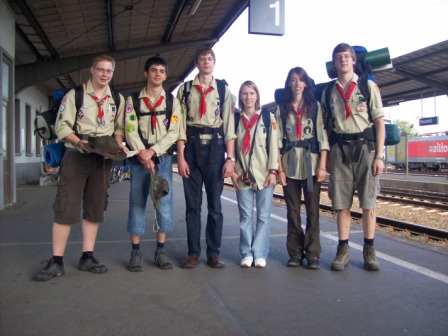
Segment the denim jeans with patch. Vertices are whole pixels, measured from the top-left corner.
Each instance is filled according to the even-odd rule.
[[[150,172],[143,167],[137,160],[130,160],[131,164],[131,171],[129,207],[127,230],[129,234],[142,236],[145,232],[146,207],[148,198],[150,191],[151,176]],[[159,208],[155,209],[158,224],[160,227],[160,232],[170,232],[174,230],[172,182],[173,177],[172,166],[172,156],[165,156],[160,158],[160,162],[157,166],[157,175],[167,179],[169,186],[169,191],[167,195],[163,196],[160,200],[160,204]]]

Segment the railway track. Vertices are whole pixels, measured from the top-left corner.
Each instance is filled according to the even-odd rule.
[[[404,232],[411,236],[421,236],[439,241],[448,241],[448,231],[429,227],[385,217],[377,216],[377,225],[384,228],[388,229],[393,232]],[[443,197],[442,204],[440,199],[437,199],[437,203],[429,202],[425,198],[427,196],[419,196],[418,199],[411,199],[412,196],[404,197],[402,192],[400,196],[397,195],[401,193],[397,191],[395,195],[384,195],[378,196],[378,199],[385,200],[419,206],[448,211],[447,199]],[[353,219],[358,220],[362,219],[362,212],[351,210],[351,215]],[[320,204],[320,209],[325,212],[334,213],[330,205],[324,204]],[[274,199],[284,200],[283,195],[274,193]],[[232,183],[225,182],[225,185],[229,187],[233,187]],[[389,194],[395,192],[391,191],[388,191]]]

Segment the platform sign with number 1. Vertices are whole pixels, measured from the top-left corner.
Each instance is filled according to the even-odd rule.
[[[249,7],[249,33],[252,34],[277,35],[285,35],[285,0],[250,0]]]

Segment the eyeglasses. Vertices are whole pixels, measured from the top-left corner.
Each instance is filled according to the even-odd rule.
[[[104,73],[108,75],[112,75],[114,71],[115,70],[110,69],[98,68],[94,67],[96,68],[94,69],[100,73]]]
[[[351,54],[341,54],[343,55],[339,55],[335,56],[335,60],[338,61],[347,60],[352,59],[352,58]]]

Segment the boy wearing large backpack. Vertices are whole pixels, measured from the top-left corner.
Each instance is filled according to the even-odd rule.
[[[82,223],[82,255],[79,261],[78,269],[98,274],[107,272],[107,267],[100,264],[98,259],[94,257],[93,252],[99,225],[104,219],[104,212],[107,207],[107,190],[109,185],[111,166],[111,160],[106,160],[104,156],[91,152],[88,140],[103,139],[109,139],[116,150],[127,151],[123,145],[124,99],[121,95],[117,95],[121,102],[116,101],[109,84],[113,76],[116,61],[111,57],[104,54],[93,59],[90,69],[91,79],[82,85],[82,103],[79,111],[76,105],[76,89],[69,91],[62,100],[57,117],[56,132],[59,139],[65,143],[65,153],[62,159],[57,193],[53,207],[54,211],[53,234],[53,256],[48,260],[44,269],[35,274],[34,281],[44,281],[65,275],[63,259],[68,239],[70,233],[71,225],[79,222],[81,203],[83,212]],[[113,134],[118,145],[111,136]]]
[[[187,82],[181,85],[178,92],[178,97],[182,105],[182,127],[177,145],[178,161],[178,170],[183,179],[186,207],[186,216],[188,247],[188,257],[180,267],[187,268],[194,268],[198,265],[201,252],[201,222],[202,188],[204,184],[207,196],[208,210],[206,233],[207,254],[207,264],[213,268],[221,268],[225,266],[219,256],[221,243],[223,223],[223,217],[221,205],[221,196],[223,189],[223,178],[230,177],[234,170],[234,144],[236,136],[234,130],[234,119],[231,94],[227,86],[222,87],[222,82],[214,78],[213,71],[215,64],[215,54],[211,48],[206,47],[197,50],[194,60],[199,72],[192,82]],[[225,160],[225,151],[227,155]]]
[[[153,199],[156,216],[155,228],[157,240],[154,264],[161,269],[170,269],[174,267],[165,252],[166,234],[174,229],[172,181],[172,153],[170,149],[177,140],[181,121],[181,110],[179,101],[170,93],[166,93],[162,86],[167,77],[167,63],[162,57],[151,57],[145,62],[144,75],[147,79],[146,87],[141,90],[139,94],[134,94],[128,97],[126,104],[125,123],[125,132],[127,144],[132,151],[138,151],[137,156],[130,158],[131,170],[129,209],[127,230],[131,237],[132,249],[128,269],[134,272],[143,271],[143,257],[140,248],[141,237],[145,231],[146,204],[151,189],[155,187],[154,183],[159,176],[168,181],[168,193],[160,198],[160,204]]]
[[[376,220],[375,208],[377,195],[379,191],[379,177],[384,168],[383,153],[385,135],[384,116],[380,94],[378,89],[373,81],[367,80],[370,97],[369,102],[362,94],[358,84],[358,75],[353,71],[356,63],[356,54],[350,45],[342,43],[333,48],[332,61],[339,74],[331,93],[330,106],[326,106],[324,97],[326,96],[324,91],[322,102],[324,109],[324,118],[330,118],[326,123],[331,130],[330,139],[330,162],[331,170],[329,192],[333,209],[337,211],[337,220],[339,240],[336,256],[331,266],[332,270],[342,271],[349,259],[350,210],[356,188],[362,212],[362,220],[364,236],[364,245],[363,249],[364,265],[365,270],[379,270],[379,265],[376,259],[374,245],[374,239]],[[370,108],[371,119],[368,117]]]

